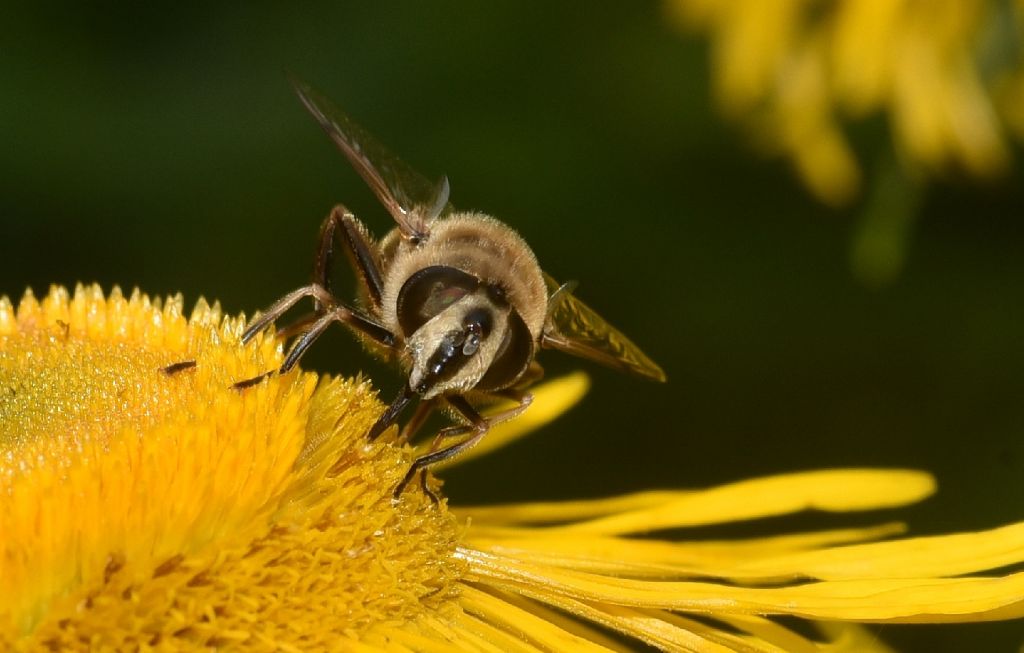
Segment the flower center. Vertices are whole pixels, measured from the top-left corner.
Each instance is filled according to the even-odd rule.
[[[0,649],[28,637],[53,650],[73,650],[83,642],[118,650],[151,646],[158,641],[186,648],[216,647],[230,637],[294,640],[295,632],[309,632],[310,642],[355,632],[386,619],[414,620],[417,614],[451,605],[462,566],[453,556],[457,534],[454,517],[412,488],[393,506],[391,493],[412,460],[411,450],[382,441],[369,443],[364,436],[382,408],[367,383],[294,372],[240,391],[231,384],[281,365],[281,344],[267,337],[243,347],[237,340],[244,325],[202,304],[186,321],[176,300],[160,306],[142,296],[105,298],[97,288],[77,289],[73,298],[58,288],[40,303],[28,296],[16,310],[0,298],[0,567]],[[169,374],[163,369],[184,359],[196,362]]]

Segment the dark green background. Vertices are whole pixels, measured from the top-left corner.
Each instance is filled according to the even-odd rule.
[[[595,388],[580,408],[542,432],[500,454],[448,473],[446,489],[459,502],[599,495],[655,487],[699,487],[761,474],[833,466],[904,466],[932,470],[941,482],[941,493],[920,507],[900,512],[920,533],[982,528],[1024,518],[1021,484],[1024,389],[1024,194],[1021,173],[982,188],[952,180],[926,193],[907,270],[881,291],[856,282],[846,256],[859,207],[835,213],[814,202],[782,163],[759,160],[710,107],[706,44],[674,32],[654,3],[578,3],[526,7],[513,3],[374,3],[373,8],[322,2],[193,10],[179,4],[113,11],[114,3],[7,10],[0,28],[0,294],[89,280],[150,291],[219,298],[230,313],[257,309],[309,278],[316,230],[332,204],[343,200],[381,234],[389,219],[292,95],[283,71],[289,68],[318,86],[428,177],[447,173],[457,206],[488,211],[520,229],[552,275],[581,280],[579,294],[634,337],[669,373],[668,385],[648,384],[591,367]],[[991,637],[981,649],[1014,651],[1024,638],[1021,624],[943,628],[881,627],[881,636],[909,650],[979,650],[976,636]],[[307,363],[320,370],[349,374],[367,367],[365,356],[340,329],[317,345]],[[857,143],[869,165],[886,146],[881,120]],[[545,359],[551,374],[585,365],[551,353]],[[896,518],[890,515],[807,521],[804,526]],[[371,367],[389,395],[397,376]]]

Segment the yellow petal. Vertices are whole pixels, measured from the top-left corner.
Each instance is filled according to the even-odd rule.
[[[955,576],[1000,568],[1020,563],[1024,549],[1024,522],[988,531],[902,539],[889,542],[880,542],[802,552],[753,561],[741,567],[746,571],[761,571],[769,574],[781,572],[813,578],[839,580],[873,578],[901,578]]]
[[[944,106],[947,117],[950,158],[961,164],[969,171],[978,176],[992,176],[1003,171],[1008,164],[1009,154],[1005,146],[1002,132],[993,106],[969,61],[964,57],[951,66],[945,78]]]
[[[750,109],[771,92],[795,35],[803,0],[736,0],[723,6],[726,12],[717,25],[719,32],[714,43],[714,64],[717,72],[716,83],[718,100],[725,110],[734,114],[740,114]]]
[[[611,499],[556,503],[519,504],[503,507],[458,508],[459,515],[484,522],[546,522],[585,517],[587,520],[552,529],[563,533],[616,534],[651,531],[677,527],[724,523],[786,514],[811,509],[833,512],[868,510],[903,505],[921,500],[935,491],[934,479],[926,473],[908,470],[828,470],[788,474],[737,482],[698,492],[663,492],[641,493]]]
[[[851,201],[860,188],[861,182],[860,170],[850,146],[837,128],[830,124],[822,124],[817,130],[803,132],[800,138],[792,143],[792,155],[797,172],[807,186],[822,202],[835,207],[844,205]]]
[[[812,564],[795,555],[791,558],[780,555],[860,541],[874,540],[905,531],[903,524],[890,524],[877,527],[728,541],[717,540],[692,542],[577,535],[566,537],[558,529],[489,529],[472,523],[465,541],[478,549],[516,557],[521,560],[597,573],[638,578],[645,577],[663,579],[701,576],[751,581],[799,576]]]
[[[659,582],[604,576],[554,568],[459,547],[458,554],[470,567],[469,578],[539,598],[567,597],[580,601],[631,607],[655,608],[693,613],[788,615],[820,620],[917,622],[964,621],[1019,618],[1024,616],[1024,572],[996,578],[971,578],[937,579],[930,578],[896,579],[881,578],[855,581],[827,581],[776,588],[727,587],[717,583],[670,581]]]
[[[476,588],[466,586],[461,592],[460,603],[469,614],[478,616],[485,621],[514,632],[517,630],[527,635],[529,642],[543,650],[564,651],[608,651],[605,647],[566,631],[524,609],[512,605]]]
[[[893,62],[893,40],[901,13],[907,10],[907,0],[873,0],[869,2],[855,1],[840,2],[837,7],[831,44],[835,90],[845,106],[856,116],[862,116],[880,107],[890,88]]]

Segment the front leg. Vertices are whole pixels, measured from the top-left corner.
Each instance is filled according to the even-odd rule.
[[[343,205],[336,205],[321,226],[314,272],[314,282],[287,294],[276,302],[246,329],[242,337],[243,345],[268,327],[304,297],[313,297],[315,313],[287,327],[285,331],[299,336],[279,371],[286,372],[295,365],[303,354],[332,322],[342,322],[386,347],[394,347],[396,336],[378,321],[361,311],[337,300],[330,289],[330,279],[336,241],[341,243],[373,308],[380,311],[383,282],[378,252],[365,227]],[[241,389],[254,385],[272,372],[235,383],[235,387]]]
[[[290,292],[272,305],[265,314],[251,324],[242,337],[243,344],[267,327],[304,297],[312,296],[319,306],[318,317],[302,333],[287,355],[279,371],[284,374],[295,365],[308,348],[323,332],[331,323],[340,322],[362,333],[385,347],[392,347],[395,343],[395,336],[387,328],[363,313],[336,300],[328,291],[318,284],[314,283]],[[244,389],[257,383],[273,372],[268,372],[255,377],[234,383],[235,389]]]
[[[272,305],[256,320],[251,323],[241,337],[242,344],[249,342],[253,337],[267,328],[302,299],[306,297],[313,297],[318,306],[325,307],[333,305],[335,300],[329,291],[316,282],[290,292],[283,296]]]
[[[286,373],[294,366],[312,343],[334,322],[339,322],[347,325],[368,336],[385,347],[393,347],[395,342],[395,337],[387,328],[359,312],[344,305],[338,305],[327,310],[306,329],[296,341],[288,353],[280,369],[280,373]]]
[[[408,472],[395,489],[394,496],[396,500],[417,473],[424,472],[430,466],[458,455],[476,445],[486,434],[492,426],[516,417],[526,410],[532,402],[532,395],[528,393],[519,393],[512,391],[503,391],[492,394],[497,397],[517,399],[518,405],[489,417],[483,417],[463,396],[455,395],[446,398],[450,406],[466,420],[467,424],[451,426],[439,431],[428,452],[414,460]],[[443,448],[439,448],[443,440],[467,434],[470,436],[453,445]],[[436,502],[438,498],[426,489],[428,494]],[[427,489],[424,481],[423,487]]]
[[[297,332],[334,307],[343,304],[336,300],[331,290],[330,283],[335,241],[341,242],[358,276],[375,307],[379,307],[383,284],[375,248],[364,226],[343,205],[336,205],[320,228],[313,283],[286,294],[276,302],[257,320],[250,325],[242,336],[243,344],[265,329],[304,297],[313,297],[316,313],[287,328]],[[372,334],[367,334],[376,340],[381,340]]]

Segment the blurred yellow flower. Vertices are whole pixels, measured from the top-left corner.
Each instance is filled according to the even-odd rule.
[[[789,158],[805,183],[818,198],[834,206],[847,203],[861,186],[861,168],[842,129],[842,121],[886,113],[900,161],[913,178],[961,171],[977,177],[990,177],[1008,166],[1007,130],[1024,139],[1024,59],[1019,49],[1024,33],[1024,0],[667,0],[673,19],[690,29],[707,31],[711,38],[713,77],[718,102],[726,113],[750,128],[757,142]]]
[[[363,437],[382,408],[367,383],[294,372],[240,392],[230,385],[281,363],[281,348],[271,337],[240,346],[243,323],[202,302],[186,320],[180,297],[154,303],[142,294],[104,296],[97,287],[78,287],[73,294],[56,287],[41,302],[27,294],[17,307],[0,298],[0,645],[12,651],[625,651],[609,630],[669,651],[889,651],[856,623],[969,621],[1017,618],[1024,614],[1024,573],[981,574],[1024,561],[1024,523],[979,533],[881,541],[902,532],[900,524],[723,541],[688,541],[649,533],[814,510],[844,512],[897,506],[923,499],[935,489],[930,475],[904,470],[838,470],[791,474],[734,483],[706,490],[649,492],[599,500],[453,508],[411,487],[394,503],[391,494],[416,453],[411,446]],[[586,378],[575,374],[538,388],[534,421],[548,421],[574,403],[586,388]],[[490,434],[494,442],[508,441],[532,426],[524,418]],[[817,628],[817,637],[776,618],[799,617]]]

